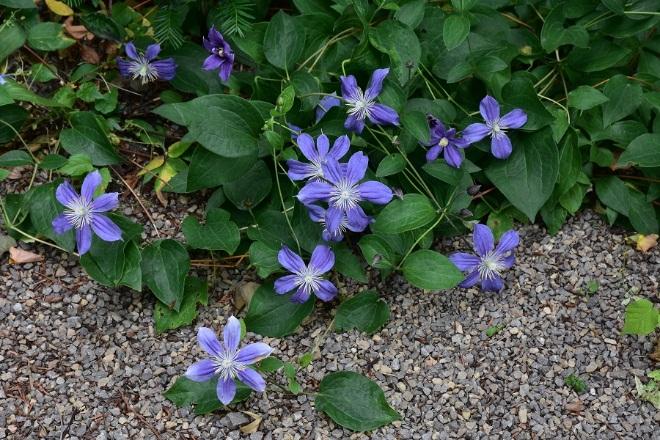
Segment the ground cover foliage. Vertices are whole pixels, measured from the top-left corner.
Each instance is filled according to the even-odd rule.
[[[191,324],[208,299],[208,282],[189,274],[194,261],[248,262],[264,281],[251,298],[239,332],[282,338],[296,331],[321,300],[337,304],[332,330],[376,332],[389,320],[389,307],[380,293],[366,289],[353,295],[336,288],[338,278],[367,283],[369,272],[384,277],[400,272],[410,284],[430,292],[479,283],[484,290],[503,291],[502,272],[514,264],[513,250],[519,243],[512,224],[539,221],[552,233],[581,208],[588,205],[612,223],[635,231],[638,242],[648,242],[657,234],[660,207],[660,39],[655,28],[660,17],[657,1],[581,0],[572,1],[378,0],[208,1],[204,0],[128,2],[0,0],[0,180],[11,179],[14,167],[30,168],[34,176],[21,192],[1,195],[3,229],[15,239],[44,243],[78,255],[89,276],[103,285],[153,293],[155,328],[159,333]],[[296,372],[313,364],[314,352],[301,353],[298,363],[282,362],[264,348],[241,358],[233,320],[229,319],[222,344],[200,332],[200,343],[215,364],[197,363],[165,393],[177,405],[194,404],[196,413],[208,413],[264,389],[252,367],[265,377],[282,370],[289,392],[300,393]],[[316,408],[350,430],[371,430],[400,418],[376,383],[356,372],[335,372],[323,378],[315,395]],[[113,210],[122,202],[113,191],[137,186],[166,203],[173,193],[187,193],[206,202],[206,217],[187,216],[180,227],[186,240],[145,240],[145,227]],[[628,305],[624,333],[649,334],[658,326],[658,309],[647,298]],[[476,255],[444,255],[433,247],[435,238],[474,233]]]

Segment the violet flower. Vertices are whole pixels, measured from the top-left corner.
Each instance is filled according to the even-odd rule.
[[[341,105],[341,100],[337,96],[335,91],[332,94],[324,96],[319,102],[317,106],[315,111],[316,123],[320,121],[331,108]]]
[[[175,75],[177,67],[173,58],[169,58],[161,60],[155,60],[161,50],[160,45],[156,44],[149,45],[143,55],[138,51],[132,42],[125,44],[125,51],[128,59],[119,57],[116,59],[121,76],[134,80],[140,79],[142,85],[157,80],[172,80]]]
[[[508,158],[512,151],[512,145],[510,140],[506,133],[507,129],[516,129],[522,127],[527,121],[527,114],[521,109],[515,109],[501,117],[499,103],[492,97],[488,95],[480,101],[480,111],[485,123],[474,123],[470,125],[463,130],[463,138],[470,143],[479,141],[487,136],[491,136],[491,152],[496,158],[503,159]]]
[[[458,134],[454,128],[446,129],[440,120],[432,116],[429,117],[430,135],[430,139],[426,146],[431,147],[427,152],[426,157],[427,161],[431,162],[436,160],[442,153],[447,164],[455,168],[460,168],[463,159],[459,150],[466,148],[471,144],[463,138],[457,137]]]
[[[83,181],[80,196],[67,180],[56,188],[56,199],[66,207],[63,213],[57,216],[51,223],[56,234],[63,234],[73,228],[75,229],[78,254],[82,255],[89,251],[92,241],[92,232],[105,241],[111,242],[121,240],[122,230],[102,213],[115,209],[118,205],[118,193],[107,193],[94,198],[94,193],[102,181],[101,175],[97,170],[88,174]]]
[[[368,165],[368,158],[360,151],[351,156],[348,162],[345,166],[330,157],[323,166],[324,181],[310,181],[301,189],[297,197],[303,204],[308,205],[318,201],[328,201],[328,207],[325,217],[326,227],[331,234],[336,234],[341,231],[341,227],[344,222],[357,232],[364,231],[370,222],[370,218],[366,215],[360,205],[361,201],[367,201],[377,204],[386,204],[390,202],[393,196],[392,190],[382,183],[375,181],[369,181],[358,183],[364,178]]]
[[[383,81],[389,73],[389,68],[383,69],[378,69],[374,71],[365,92],[358,87],[356,79],[353,75],[343,76],[340,77],[342,95],[348,107],[348,116],[345,122],[344,127],[348,130],[355,132],[359,134],[363,131],[366,119],[377,125],[399,125],[399,117],[396,111],[390,107],[382,104],[374,102],[381,92]]]
[[[327,210],[320,206],[312,204],[306,206],[308,210],[308,214],[311,220],[323,226],[322,235],[323,240],[327,242],[339,242],[343,240],[345,231],[348,230],[361,232],[362,225],[361,223],[357,224],[350,224],[345,215],[342,218],[338,229],[332,232],[328,230],[326,223],[326,214]]]
[[[249,344],[239,350],[241,327],[239,320],[232,315],[228,320],[223,332],[223,343],[219,342],[213,330],[205,327],[199,327],[197,338],[201,348],[209,354],[210,358],[201,360],[188,367],[184,377],[196,382],[205,382],[217,376],[218,378],[216,393],[219,400],[223,405],[227,405],[234,399],[236,392],[236,383],[237,379],[252,389],[258,392],[263,392],[267,384],[260,374],[249,366],[269,356],[273,350],[266,344],[261,342]]]
[[[339,160],[347,153],[350,147],[350,142],[348,136],[344,135],[337,138],[331,149],[329,146],[329,140],[327,136],[323,134],[317,137],[316,146],[313,138],[308,134],[302,133],[297,136],[296,141],[302,153],[310,162],[304,163],[293,159],[287,160],[288,172],[288,176],[293,180],[299,180],[310,179],[319,180],[324,177],[322,166],[327,162],[328,158]]]
[[[323,245],[317,245],[312,253],[309,264],[305,264],[301,257],[284,245],[278,253],[278,260],[283,267],[292,273],[276,279],[274,285],[275,291],[279,294],[285,294],[295,289],[296,291],[291,298],[291,302],[305,303],[313,294],[323,301],[330,301],[337,296],[337,289],[330,281],[323,278],[324,274],[332,269],[336,260],[333,251],[327,246]]]
[[[203,38],[203,46],[212,54],[206,58],[203,64],[203,69],[209,71],[219,69],[219,76],[223,81],[227,81],[232,71],[235,56],[233,51],[230,46],[219,31],[218,32],[213,25],[208,32],[208,38]]]
[[[503,271],[512,267],[515,262],[513,250],[519,243],[519,234],[512,229],[503,234],[496,248],[494,244],[494,237],[490,228],[483,224],[476,224],[473,233],[474,249],[477,255],[462,253],[454,253],[448,257],[459,270],[469,273],[466,277],[458,286],[468,288],[480,281],[482,290],[489,291],[501,291],[505,285],[501,275]]]
[[[6,77],[9,75],[4,74],[0,74],[0,86],[3,85],[7,82],[6,79]]]

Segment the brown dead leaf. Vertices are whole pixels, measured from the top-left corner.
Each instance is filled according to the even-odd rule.
[[[21,264],[37,262],[43,260],[43,256],[15,247],[11,247],[9,250],[10,256],[10,262],[13,264]]]
[[[248,306],[253,296],[255,291],[260,287],[259,283],[252,282],[248,282],[241,285],[235,290],[234,295],[234,305],[238,312],[244,308],[244,307]]]
[[[262,418],[260,415],[247,411],[241,411],[251,417],[253,421],[247,424],[240,427],[241,432],[245,434],[249,434],[253,433],[257,431],[262,420]]]
[[[658,234],[651,234],[646,236],[642,235],[638,238],[636,245],[637,250],[644,252],[648,251],[657,245],[657,241],[659,237]]]
[[[67,18],[64,22],[64,27],[66,32],[72,37],[77,40],[87,40],[91,41],[94,37],[94,34],[88,31],[85,26],[81,25],[73,25],[73,16]]]
[[[655,350],[653,352],[649,354],[649,358],[655,362],[656,363],[660,363],[660,338],[658,338],[656,342]]]
[[[81,45],[80,50],[80,54],[82,59],[87,62],[91,64],[99,64],[101,60],[100,56],[94,48],[85,45]]]
[[[570,412],[576,415],[580,415],[584,409],[584,406],[581,400],[577,400],[573,402],[566,404],[565,408]]]

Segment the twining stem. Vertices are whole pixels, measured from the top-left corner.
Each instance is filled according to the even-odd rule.
[[[446,97],[448,101],[449,101],[455,105],[468,116],[471,114],[453,98],[440,84],[437,84],[437,86],[443,93]],[[427,74],[433,77],[433,73],[423,64],[419,63],[421,67],[426,70]],[[424,75],[420,68],[418,70],[423,77],[424,77]]]
[[[297,249],[299,255],[301,252],[301,247],[297,236],[293,227],[290,219],[287,213],[287,210],[285,205],[279,177],[278,164],[279,163],[274,149],[272,149],[272,154],[274,165],[274,170],[276,182],[278,193],[284,215],[288,226],[296,243]]]

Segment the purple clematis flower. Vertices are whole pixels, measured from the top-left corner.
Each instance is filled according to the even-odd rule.
[[[477,255],[462,253],[455,253],[449,256],[450,261],[460,270],[469,273],[461,283],[460,287],[468,288],[481,281],[482,290],[489,291],[501,291],[505,285],[501,276],[503,271],[512,267],[515,261],[513,250],[519,243],[519,234],[512,229],[503,234],[496,248],[495,246],[493,233],[487,225],[481,224],[476,224],[473,231],[474,248]]]
[[[9,75],[4,74],[0,74],[0,86],[3,85],[7,82],[6,79],[6,77]]]
[[[307,179],[319,180],[324,178],[322,167],[330,157],[331,158],[338,161],[347,153],[350,147],[350,142],[348,136],[344,135],[337,138],[331,149],[329,146],[329,140],[327,136],[322,134],[317,138],[315,147],[314,139],[308,134],[304,133],[298,135],[296,140],[302,153],[311,163],[304,163],[297,160],[291,159],[287,161],[288,171],[288,176],[293,180],[302,180]]]
[[[266,387],[266,383],[259,373],[248,366],[253,364],[269,356],[273,350],[266,344],[261,342],[249,344],[239,350],[241,327],[239,320],[232,315],[228,320],[223,332],[223,343],[219,342],[213,330],[205,327],[199,327],[197,337],[201,348],[209,354],[210,358],[201,360],[188,367],[184,377],[196,382],[205,382],[217,376],[218,380],[216,391],[218,399],[223,405],[227,405],[234,399],[236,392],[236,378],[257,392],[263,392]]]
[[[337,96],[335,91],[332,94],[324,96],[319,102],[316,108],[315,112],[316,122],[318,123],[325,115],[331,108],[341,105],[341,100]]]
[[[56,188],[56,199],[67,208],[51,222],[56,234],[62,234],[73,228],[75,229],[78,254],[82,255],[89,251],[92,241],[92,231],[103,240],[109,242],[121,240],[122,230],[102,213],[115,209],[118,205],[118,193],[107,193],[94,198],[94,193],[102,181],[101,175],[97,170],[88,174],[83,181],[80,196],[67,180]]]
[[[219,76],[223,81],[227,81],[232,71],[235,56],[233,51],[220,32],[218,32],[213,25],[208,33],[208,38],[203,38],[203,46],[212,54],[206,58],[203,65],[203,69],[208,71],[219,69]]]
[[[133,43],[130,42],[125,45],[125,51],[128,59],[119,57],[116,59],[121,76],[134,80],[140,79],[142,85],[157,80],[172,80],[175,75],[177,66],[173,58],[169,58],[161,60],[155,60],[161,50],[160,45],[156,44],[149,45],[144,53],[139,53]]]
[[[348,230],[358,232],[365,230],[362,222],[355,224],[350,223],[344,214],[342,218],[338,229],[332,232],[328,230],[326,223],[326,209],[320,206],[312,204],[307,206],[309,216],[311,220],[322,225],[323,228],[322,235],[323,240],[327,242],[339,242],[343,240],[345,231]]]
[[[312,253],[309,264],[305,264],[301,257],[284,245],[278,253],[278,260],[283,267],[292,273],[276,279],[274,285],[275,291],[279,294],[285,294],[295,289],[296,291],[291,298],[291,302],[305,303],[313,294],[323,301],[330,301],[336,297],[338,291],[332,282],[323,278],[324,274],[332,269],[336,260],[333,251],[327,246],[323,245],[317,245]]]
[[[348,107],[348,116],[344,125],[346,129],[355,132],[359,134],[363,131],[366,119],[377,125],[399,125],[399,117],[396,111],[390,107],[375,102],[382,89],[382,84],[384,80],[389,73],[389,68],[379,69],[374,71],[365,92],[358,87],[356,79],[353,75],[343,76],[340,77],[342,95]]]
[[[426,155],[427,161],[431,162],[437,159],[441,153],[442,153],[447,164],[455,168],[460,168],[463,159],[459,150],[466,148],[471,144],[464,139],[459,137],[455,128],[446,129],[440,120],[432,116],[429,117],[430,135],[430,139],[426,146],[430,147]]]
[[[527,114],[521,109],[515,109],[501,117],[499,103],[492,97],[488,95],[480,101],[480,111],[485,123],[474,123],[465,128],[463,132],[463,138],[470,143],[479,141],[487,136],[491,136],[491,152],[496,158],[503,159],[508,158],[512,151],[512,145],[510,140],[506,133],[507,129],[516,129],[522,127],[527,121]]]
[[[367,201],[377,204],[386,204],[390,202],[393,196],[392,190],[382,183],[375,181],[369,181],[358,183],[364,178],[368,165],[368,158],[360,151],[351,156],[346,166],[340,164],[330,157],[323,166],[324,181],[310,181],[301,189],[297,197],[303,204],[308,205],[318,201],[328,201],[328,208],[325,214],[325,225],[331,235],[341,232],[343,224],[357,232],[364,231],[370,222],[370,218],[365,214],[359,203],[363,201]]]

